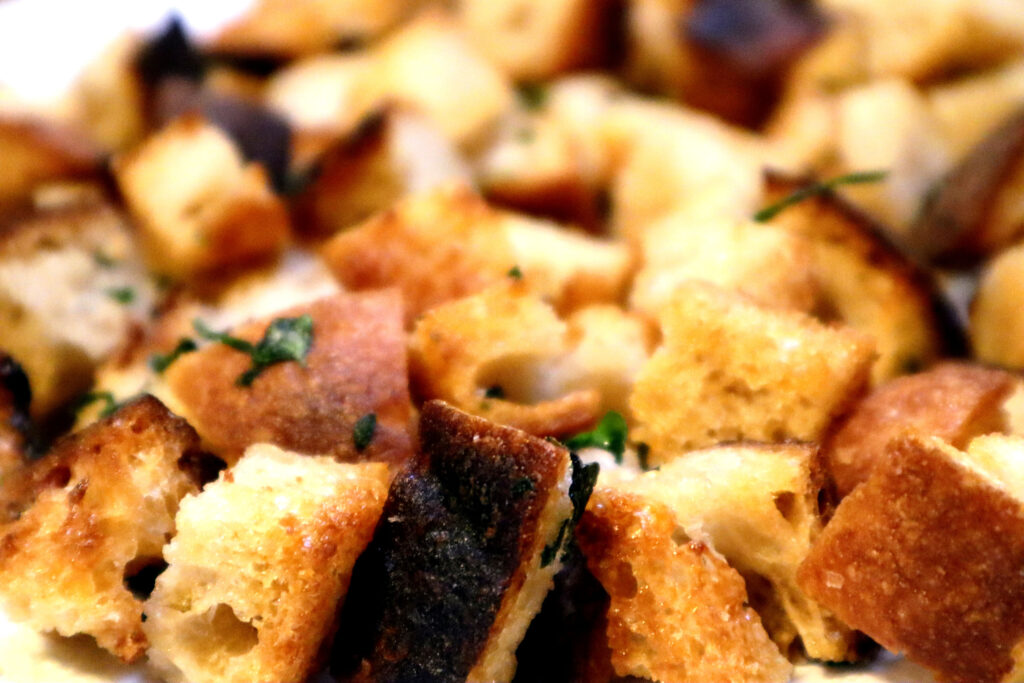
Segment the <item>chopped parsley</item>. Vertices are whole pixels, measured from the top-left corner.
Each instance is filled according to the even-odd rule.
[[[763,208],[753,215],[753,220],[759,222],[767,222],[789,207],[813,196],[826,194],[838,186],[879,182],[885,179],[888,175],[888,171],[866,171],[852,173],[836,177],[822,182],[814,183],[798,189],[775,203]]]
[[[267,328],[261,340],[255,344],[228,334],[212,331],[198,318],[193,324],[198,334],[205,339],[221,343],[251,356],[252,366],[235,380],[237,385],[247,387],[266,369],[272,365],[287,361],[295,361],[304,366],[306,357],[312,345],[313,335],[313,322],[309,313],[295,318],[278,318],[273,320]]]
[[[531,492],[535,491],[536,487],[534,480],[529,477],[522,477],[513,484],[511,490],[512,497],[520,498]]]
[[[621,464],[626,443],[627,433],[627,424],[622,415],[614,411],[608,411],[594,430],[581,433],[566,440],[565,445],[571,450],[576,451],[586,448],[601,448],[610,452],[614,455],[616,463]]]
[[[507,272],[507,276],[511,278],[516,280],[520,280],[523,278],[523,274],[519,266],[515,265]]]
[[[102,268],[107,269],[112,269],[118,265],[118,261],[108,255],[101,250],[97,249],[92,254],[93,261]]]
[[[492,385],[486,389],[484,395],[486,398],[499,399],[503,399],[505,396],[505,392],[502,386],[498,385]]]
[[[357,451],[361,452],[367,448],[372,441],[375,434],[377,423],[377,418],[375,413],[369,413],[357,419],[353,431],[353,441]]]
[[[554,541],[543,549],[541,555],[541,567],[545,567],[551,564],[557,555],[559,550],[574,541],[573,531],[583,514],[597,481],[599,470],[599,465],[595,463],[584,465],[578,456],[574,453],[570,452],[572,467],[572,477],[569,494],[573,507],[573,513],[569,519],[564,520]]]
[[[116,287],[108,288],[105,293],[112,299],[118,303],[125,305],[128,305],[134,302],[136,295],[135,291],[132,287],[125,286],[121,287]]]
[[[78,401],[76,405],[76,410],[80,411],[86,407],[98,401],[102,401],[105,404],[99,413],[99,418],[104,418],[108,417],[118,410],[124,404],[117,401],[112,392],[108,391],[100,391],[96,392],[90,392],[82,396]]]
[[[149,365],[151,369],[157,373],[162,373],[175,361],[182,355],[195,351],[198,348],[196,342],[190,338],[182,337],[178,342],[174,349],[170,352],[166,354],[153,354],[149,360]]]
[[[545,86],[539,83],[521,83],[517,89],[517,93],[519,100],[525,109],[533,111],[541,109],[547,103],[548,92]]]

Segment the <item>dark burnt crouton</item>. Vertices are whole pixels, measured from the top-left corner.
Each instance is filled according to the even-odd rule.
[[[356,568],[335,651],[337,665],[361,663],[358,681],[509,681],[515,670],[514,652],[547,593],[560,564],[561,548],[570,523],[570,454],[562,447],[460,412],[437,400],[424,405],[420,426],[422,452],[417,464],[394,481],[375,538]]]

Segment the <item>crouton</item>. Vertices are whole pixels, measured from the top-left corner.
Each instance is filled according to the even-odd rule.
[[[746,298],[694,281],[680,285],[674,301],[662,309],[660,317],[664,340],[639,375],[629,403],[638,421],[635,438],[650,445],[650,464],[663,464],[689,450],[732,440],[780,441],[787,439],[819,441],[832,420],[846,411],[866,387],[874,355],[870,340],[851,329],[826,326],[800,313],[761,308]]]
[[[886,237],[880,226],[854,207],[831,192],[804,199],[773,217],[771,223],[809,238],[813,246],[813,273],[821,294],[818,315],[826,319],[836,319],[872,337],[879,356],[872,370],[872,382],[877,384],[887,379],[928,366],[943,356],[964,354],[966,344],[960,324],[931,274],[919,267]],[[800,181],[769,172],[768,179],[768,196],[777,200],[804,186]]]
[[[133,573],[159,558],[162,546],[174,531],[174,514],[182,497],[198,489],[185,461],[198,453],[198,436],[183,420],[173,416],[156,400],[147,396],[123,407],[111,417],[57,443],[51,453],[33,465],[27,489],[29,502],[18,519],[0,527],[0,596],[7,614],[40,630],[55,630],[66,637],[81,633],[93,636],[99,645],[129,663],[139,658],[149,645],[142,629],[143,606],[124,583]]]
[[[175,406],[195,426],[207,447],[230,464],[236,461],[250,444],[265,442],[302,453],[331,454],[342,460],[378,460],[400,465],[410,454],[408,424],[411,412],[406,371],[405,337],[401,325],[401,303],[396,291],[354,294],[343,293],[285,310],[230,330],[230,336],[256,345],[275,321],[294,320],[308,314],[312,323],[307,354],[303,358],[271,365],[247,382],[241,378],[253,367],[255,358],[224,343],[213,343],[177,359],[163,375],[175,400]],[[361,419],[374,421],[365,444],[353,434]]]
[[[683,211],[669,214],[649,226],[642,236],[643,267],[634,280],[630,297],[631,307],[654,314],[672,299],[678,284],[690,280],[706,281],[728,290],[737,291],[766,306],[811,313],[816,304],[818,296],[812,261],[813,248],[806,237],[774,226],[720,217],[695,219]]]
[[[340,140],[329,148],[314,162],[315,178],[293,201],[293,214],[297,231],[316,237],[326,237],[382,211],[407,194],[425,192],[450,182],[469,182],[470,170],[445,137],[422,115],[392,107],[369,115],[351,136]]]
[[[68,206],[34,211],[23,217],[12,219],[0,231],[0,329],[4,330],[2,345],[21,364],[30,379],[33,391],[31,412],[36,418],[47,415],[89,386],[92,369],[132,336],[133,332],[147,317],[157,297],[156,288],[141,265],[126,219],[106,203],[72,203]]]
[[[578,537],[589,567],[610,596],[606,632],[615,674],[676,683],[718,680],[741,681],[788,681],[792,668],[767,635],[756,613],[749,607],[743,579],[703,537],[689,537],[669,506],[656,500],[599,486],[595,491],[578,527]]]
[[[441,306],[425,314],[413,330],[410,342],[410,372],[421,396],[446,400],[467,412],[538,435],[564,435],[588,427],[597,419],[601,396],[594,388],[554,396],[544,395],[546,366],[567,352],[566,326],[549,306],[529,294],[522,282],[511,282]]]
[[[1002,681],[1015,679],[1020,669],[1020,643],[1024,637],[1024,577],[1019,570],[1024,558],[1024,514],[1020,494],[1022,484],[1018,466],[1024,444],[1019,438],[992,436],[976,438],[965,454],[934,437],[908,436],[890,443],[868,480],[844,499],[798,572],[802,588],[845,621],[888,648],[932,670],[940,680]]]
[[[453,185],[407,198],[389,210],[335,236],[322,249],[324,260],[346,288],[358,290],[397,285],[405,298],[407,323],[441,303],[481,291],[518,273],[532,290],[552,301],[561,310],[576,308],[591,302],[618,300],[632,263],[625,247],[567,231],[555,224],[495,210],[463,186]]]
[[[245,165],[239,151],[227,135],[197,116],[188,115],[177,120],[146,140],[142,146],[115,159],[114,172],[127,204],[138,223],[147,262],[152,270],[178,280],[191,281],[274,258],[289,239],[288,219],[284,206],[269,188],[266,173],[258,164]]]
[[[1005,250],[993,258],[984,266],[970,310],[969,330],[972,350],[978,360],[1012,368],[1024,368],[1024,319],[1021,296],[1024,291],[1024,245],[1016,245]]]
[[[342,135],[351,133],[376,103],[360,98],[365,82],[372,72],[373,57],[364,52],[314,55],[291,63],[274,72],[266,81],[263,96],[266,106],[284,117],[299,130],[323,130]]]
[[[423,406],[420,428],[422,453],[412,468],[394,479],[373,541],[357,565],[335,647],[335,664],[361,665],[363,680],[414,680],[441,678],[448,680],[510,681],[515,670],[514,652],[547,593],[561,564],[559,557],[573,512],[569,489],[573,473],[569,452],[563,447],[466,414],[435,400]]]
[[[911,245],[933,261],[949,265],[971,265],[1017,241],[1024,233],[1024,205],[1019,198],[1024,188],[1024,105],[1016,109],[967,154],[960,163],[940,180],[928,195],[908,236]]]
[[[826,481],[825,464],[816,447],[808,444],[763,445],[759,444],[738,444],[691,452],[639,477],[617,483],[615,489],[662,502],[672,508],[677,524],[686,530],[701,529],[711,544],[746,580],[750,603],[758,611],[772,639],[785,654],[798,655],[801,649],[812,659],[838,661],[857,659],[857,639],[854,632],[808,597],[797,585],[796,571],[824,527],[818,502]]]
[[[609,46],[615,5],[612,1],[562,0],[555,2],[541,2],[537,0],[459,0],[458,16],[464,30],[481,52],[514,80],[535,81],[550,78],[569,69],[601,65]]]
[[[382,463],[341,464],[328,457],[306,456],[263,444],[251,446],[237,464],[197,495],[184,498],[176,516],[177,534],[163,550],[168,565],[145,604],[145,632],[152,644],[148,658],[168,681],[303,681],[315,670],[321,646],[333,630],[338,606],[347,592],[353,566],[372,536],[387,495],[388,468]]]
[[[1006,432],[1008,428],[1002,406],[1017,385],[1017,378],[1010,373],[974,364],[946,362],[922,373],[897,378],[876,388],[855,406],[852,411],[835,426],[825,445],[825,450],[838,495],[843,497],[868,478],[878,460],[885,455],[888,442],[906,432],[938,437],[956,448],[965,448],[974,437],[994,432]]]

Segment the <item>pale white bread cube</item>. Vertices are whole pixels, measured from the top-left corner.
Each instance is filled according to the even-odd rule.
[[[235,466],[194,496],[184,499],[176,517],[177,535],[163,550],[168,565],[145,605],[147,619],[144,628],[151,642],[150,661],[170,681],[303,681],[315,668],[319,648],[332,631],[339,602],[345,597],[354,563],[370,540],[387,496],[388,468],[382,464],[340,464],[332,458],[293,453],[268,445],[253,445]]]
[[[263,93],[264,104],[273,111],[283,116],[299,130],[325,130],[344,134],[352,131],[365,116],[369,114],[376,103],[360,95],[372,73],[374,57],[363,51],[358,53],[320,54],[297,60],[274,72],[267,81]]]
[[[979,360],[1011,368],[1024,368],[1024,245],[1019,244],[1003,251],[988,262],[983,269],[976,294],[970,310],[970,322],[969,327],[972,349]]]

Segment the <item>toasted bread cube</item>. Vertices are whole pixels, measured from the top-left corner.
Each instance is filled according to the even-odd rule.
[[[826,442],[825,450],[838,495],[842,497],[867,480],[880,458],[885,456],[888,442],[906,432],[940,438],[957,448],[964,448],[976,436],[1008,430],[1007,418],[1001,408],[1018,384],[1017,377],[1007,372],[967,363],[946,362],[922,373],[897,378],[874,389],[836,426]]]
[[[470,170],[453,147],[432,122],[418,113],[389,108],[368,117],[352,135],[335,143],[314,163],[317,169],[315,180],[294,200],[293,209],[297,230],[307,234],[326,237],[382,211],[407,194],[426,192],[450,182],[470,182]]]
[[[284,117],[299,130],[323,130],[344,134],[352,133],[376,103],[360,98],[366,80],[372,73],[373,57],[365,52],[352,53],[331,53],[312,56],[291,63],[274,72],[268,79],[264,88],[263,97],[266,106]]]
[[[1016,242],[1024,233],[1024,203],[1020,198],[1024,190],[1024,99],[1022,103],[964,157],[962,161],[945,176],[924,202],[908,237],[914,247],[933,260],[947,264],[970,265]]]
[[[964,454],[937,438],[911,435],[891,443],[869,479],[843,500],[797,575],[803,589],[853,627],[861,630],[886,647],[932,670],[940,680],[1017,681],[1024,635],[1024,577],[1019,570],[1024,560],[1024,508],[1019,464],[1024,448],[1021,438],[996,436],[978,437]]]
[[[250,447],[240,461],[197,495],[184,499],[176,517],[177,535],[163,550],[167,565],[145,605],[147,619],[143,627],[152,644],[149,659],[169,681],[303,681],[314,671],[321,644],[332,632],[339,603],[345,598],[354,564],[371,539],[387,497],[388,467],[382,463],[340,464],[331,458],[301,455],[263,444]]]
[[[394,479],[375,537],[356,568],[334,655],[336,664],[358,666],[366,680],[429,680],[510,681],[515,671],[515,650],[552,585],[574,508],[569,496],[574,467],[565,447],[463,413],[441,402],[432,400],[423,407],[419,429],[422,451],[414,466]]]
[[[459,0],[458,15],[464,30],[482,52],[513,79],[529,81],[547,79],[570,69],[599,65],[608,46],[607,37],[612,26],[614,3],[604,0],[594,2],[587,0],[559,0],[555,2],[543,2],[539,0]]]
[[[695,219],[684,212],[670,214],[650,225],[642,236],[643,266],[634,281],[629,301],[634,308],[654,314],[672,300],[677,287],[688,280],[706,281],[728,290],[737,291],[766,306],[810,313],[817,302],[817,284],[813,274],[812,246],[805,237],[777,227],[722,217]]]
[[[743,578],[713,548],[707,539],[689,536],[669,505],[639,494],[626,493],[598,485],[578,528],[578,537],[590,570],[610,595],[606,630],[613,668],[618,676],[635,676],[656,681],[679,683],[717,680],[740,681],[788,681],[793,668],[774,645],[748,602]]]
[[[94,636],[99,645],[129,663],[139,658],[149,645],[142,629],[143,606],[124,583],[135,571],[160,558],[161,548],[175,530],[174,516],[181,498],[198,490],[185,460],[198,454],[199,442],[194,430],[149,396],[122,407],[112,416],[58,442],[48,456],[34,463],[26,491],[35,496],[17,519],[0,527],[0,596],[7,614],[40,630],[55,630],[66,637],[82,633]]]
[[[773,224],[809,238],[813,246],[814,276],[820,290],[822,311],[873,338],[879,357],[872,370],[872,380],[875,384],[929,365],[945,355],[963,354],[965,343],[960,325],[932,275],[917,265],[888,239],[879,225],[853,206],[832,193],[804,199],[783,211],[771,220]],[[803,186],[801,182],[771,173],[768,179],[769,196],[779,199]]]
[[[746,578],[751,604],[759,613],[771,637],[784,653],[796,654],[801,646],[809,658],[832,661],[856,659],[857,640],[853,631],[807,596],[796,583],[797,570],[824,527],[818,501],[826,479],[825,464],[816,447],[806,444],[765,445],[759,444],[738,444],[692,452],[633,479],[615,483],[616,490],[639,495],[648,500],[661,501],[673,510],[678,525],[685,529],[701,529],[713,547]]]
[[[31,381],[33,397],[31,411],[34,417],[44,417],[89,386],[93,368],[129,339],[136,328],[146,320],[157,297],[156,289],[141,263],[126,218],[106,203],[72,203],[68,206],[35,211],[0,228],[0,323],[3,348],[21,364]]]
[[[969,330],[973,352],[979,360],[1011,368],[1024,368],[1024,311],[1022,299],[1024,292],[1024,245],[1016,245],[1005,250],[985,264],[974,299],[971,305]]]
[[[401,303],[395,290],[370,293],[342,293],[277,312],[272,316],[249,322],[230,330],[231,336],[256,344],[274,321],[308,315],[312,318],[311,347],[302,362],[290,361],[273,364],[258,374],[248,387],[239,378],[253,366],[251,355],[217,342],[180,357],[164,374],[175,408],[195,426],[207,447],[231,465],[253,443],[268,443],[306,454],[331,454],[342,460],[378,460],[400,465],[410,456],[409,420],[411,413],[406,367],[405,336],[401,324]],[[356,423],[374,414],[375,426],[370,442],[358,444],[354,434]]]
[[[788,439],[819,441],[833,419],[844,412],[865,389],[874,355],[870,341],[849,328],[828,327],[801,313],[763,309],[747,299],[694,280],[679,287],[675,300],[663,309],[660,317],[664,336],[663,345],[644,366],[629,401],[639,423],[635,438],[650,445],[650,464],[665,463],[688,450],[733,440],[781,441]]]
[[[239,18],[223,27],[213,41],[211,47],[215,52],[256,57],[264,56],[284,59],[328,51],[347,41],[361,42],[376,37],[399,22],[420,4],[419,0],[260,0]]]
[[[462,185],[452,185],[408,198],[391,209],[333,237],[322,250],[325,261],[346,288],[358,290],[397,285],[405,297],[407,322],[444,302],[472,294],[508,279],[517,269],[529,288],[553,302],[562,311],[598,301],[618,300],[631,266],[631,258],[625,247],[574,233],[548,222],[493,209]]]
[[[426,114],[452,142],[463,148],[478,144],[513,100],[513,92],[509,79],[471,45],[455,20],[440,12],[426,12],[390,36],[374,50],[376,61],[364,96],[375,102],[392,101],[406,104]]]
[[[100,151],[89,141],[60,125],[26,116],[0,115],[0,158],[4,159],[0,174],[0,208],[8,208],[26,200],[34,186],[44,181],[61,178],[98,177],[101,167]]]
[[[596,421],[601,398],[596,390],[590,388],[546,396],[548,367],[568,352],[567,328],[551,307],[529,293],[522,282],[513,282],[490,288],[481,293],[440,306],[424,315],[413,330],[410,342],[410,371],[419,392],[423,397],[442,399],[467,412],[538,435],[562,435],[579,431]]]
[[[611,179],[613,164],[620,161],[614,158],[615,147],[604,133],[604,119],[618,99],[624,96],[623,86],[619,81],[605,74],[593,73],[567,75],[550,83],[541,92],[543,113],[557,122],[562,130],[571,135],[583,180],[589,185],[595,187],[606,187]]]
[[[269,188],[266,173],[260,165],[245,164],[238,149],[226,134],[195,115],[186,115],[147,139],[142,146],[116,158],[114,168],[118,183],[132,213],[138,222],[147,261],[151,269],[176,279],[187,281],[211,275],[223,269],[240,267],[271,258],[279,253],[289,238],[289,224],[284,206]]]

